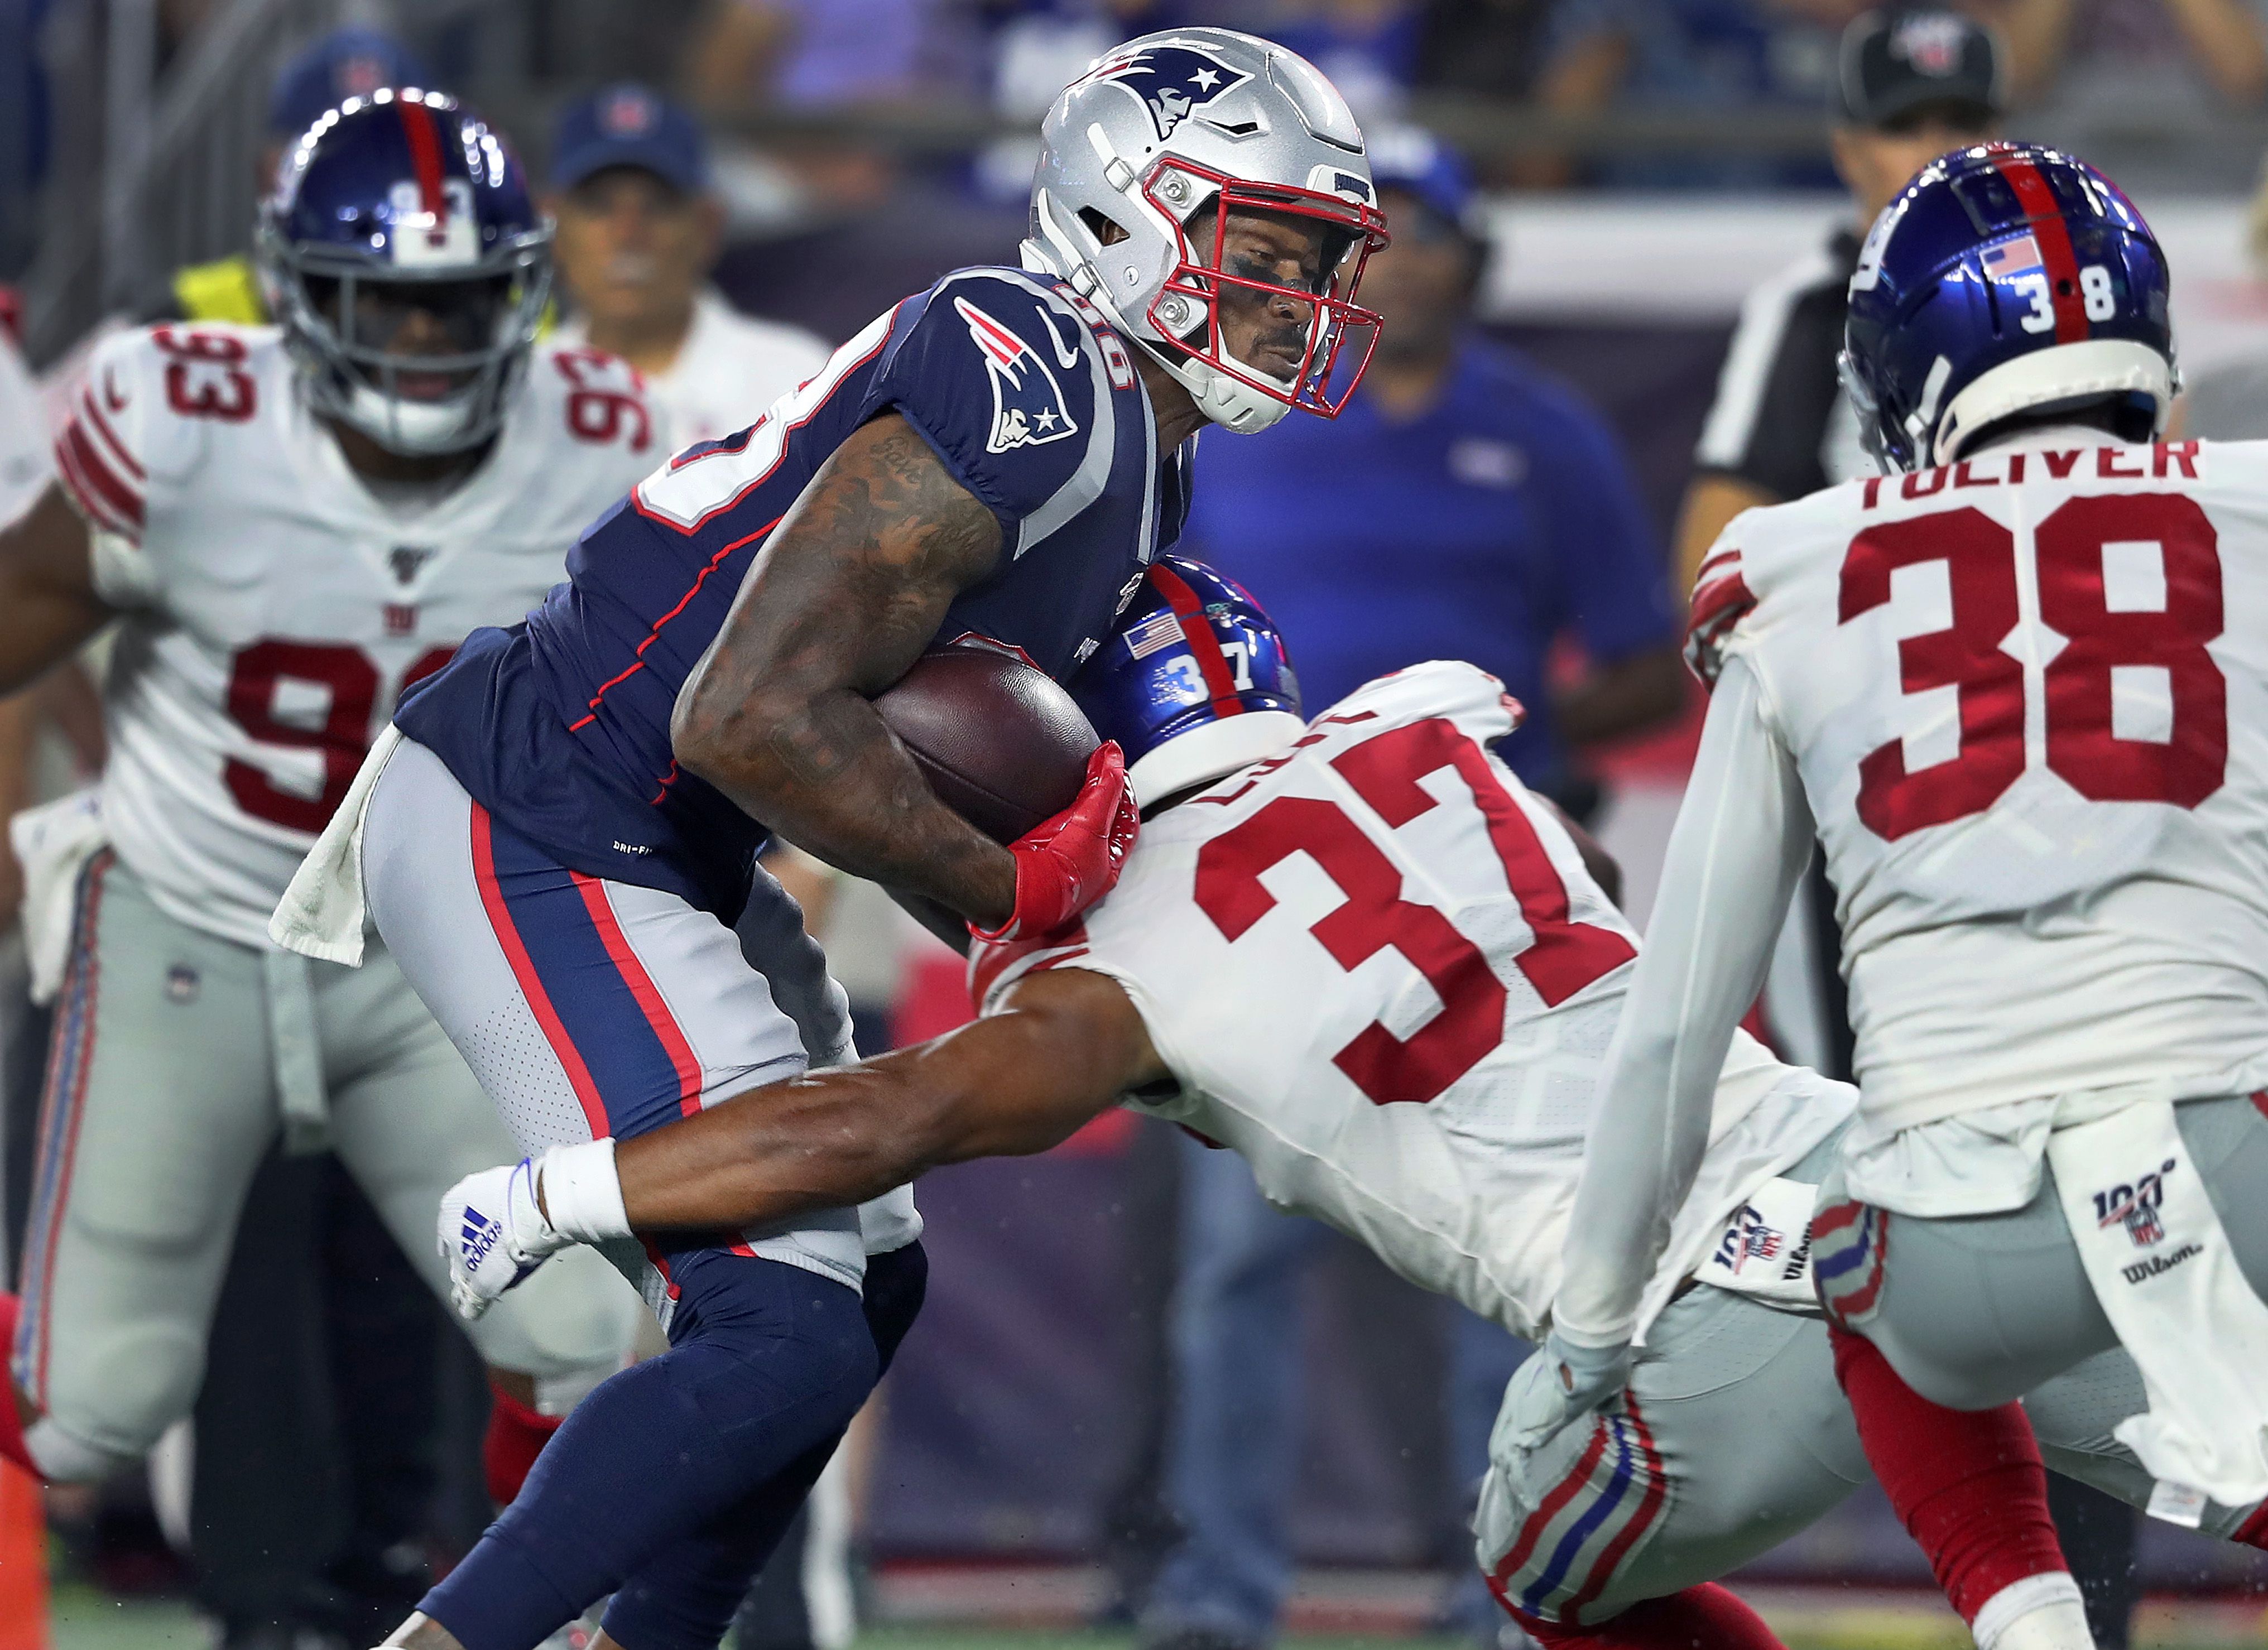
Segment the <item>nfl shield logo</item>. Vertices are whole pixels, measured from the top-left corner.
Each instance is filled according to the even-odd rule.
[[[618,138],[634,137],[646,134],[656,124],[657,112],[653,99],[636,87],[622,87],[607,95],[599,112],[600,123],[609,136]]]
[[[2155,1207],[2145,1204],[2138,1199],[2125,1209],[2123,1224],[2136,1248],[2154,1246],[2164,1239],[2165,1231]]]
[[[1946,14],[1925,14],[1913,17],[1902,23],[1891,40],[1892,53],[1905,59],[1918,73],[1940,78],[1957,70],[1967,30],[1962,19]]]

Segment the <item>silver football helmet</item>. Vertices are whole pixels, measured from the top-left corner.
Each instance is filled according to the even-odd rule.
[[[1367,256],[1388,243],[1359,129],[1341,95],[1313,65],[1282,47],[1233,30],[1197,26],[1141,36],[1108,52],[1059,96],[1045,118],[1023,258],[1026,268],[1064,279],[1186,386],[1210,420],[1241,432],[1269,428],[1294,406],[1330,418],[1344,406],[1368,362],[1381,319],[1352,302]],[[1222,268],[1230,216],[1240,210],[1320,221],[1327,229],[1314,289],[1292,288]],[[1237,358],[1224,343],[1220,303],[1229,289],[1246,298],[1289,298],[1307,314],[1305,355],[1288,374]]]

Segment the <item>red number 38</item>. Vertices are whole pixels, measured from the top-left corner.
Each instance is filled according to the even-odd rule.
[[[2064,640],[2043,669],[2045,765],[2089,801],[2153,801],[2194,808],[2222,786],[2228,753],[2227,681],[2206,647],[2224,629],[2222,573],[2215,530],[2200,505],[2185,495],[2132,493],[2074,497],[2044,517],[2033,534],[2040,624]],[[1885,841],[1984,811],[2026,770],[2024,667],[2002,645],[2021,625],[2016,538],[2008,529],[1972,507],[1881,524],[1862,532],[1851,546],[1841,572],[1838,622],[1846,623],[1890,601],[1893,571],[1936,561],[1947,564],[1952,623],[1897,642],[1900,687],[1908,696],[1948,687],[1956,689],[1961,749],[1955,759],[1909,770],[1903,739],[1891,739],[1861,760],[1857,809],[1863,823]],[[2113,727],[2114,671],[2139,667],[2162,672],[2172,709],[2169,738],[2122,737]],[[2163,605],[2141,608],[2113,605],[2104,571],[2109,546],[2154,545],[2162,567]]]

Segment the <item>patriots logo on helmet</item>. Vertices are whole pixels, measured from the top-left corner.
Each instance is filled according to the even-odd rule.
[[[994,415],[986,449],[993,454],[1059,440],[1077,433],[1079,427],[1067,409],[1062,389],[1049,366],[1021,336],[965,298],[955,298],[954,307],[965,322],[985,363],[993,397]]]
[[[1167,45],[1143,48],[1127,57],[1107,63],[1091,72],[1094,78],[1123,84],[1144,99],[1161,142],[1189,115],[1252,80],[1252,76],[1198,48],[1182,46]]]

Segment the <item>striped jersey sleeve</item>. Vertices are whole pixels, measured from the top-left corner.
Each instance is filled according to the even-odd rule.
[[[1726,645],[1744,616],[1756,606],[1746,576],[1742,551],[1733,541],[1729,530],[1721,536],[1698,570],[1690,605],[1684,653],[1689,667],[1705,686],[1713,687],[1722,666]]]
[[[139,331],[117,335],[99,346],[70,400],[67,416],[55,439],[55,473],[69,497],[92,527],[138,544],[145,524],[149,475],[144,439],[145,407],[154,386],[149,375],[146,335]]]

